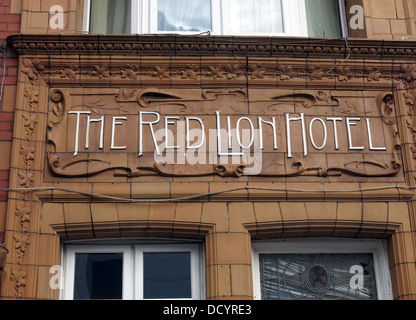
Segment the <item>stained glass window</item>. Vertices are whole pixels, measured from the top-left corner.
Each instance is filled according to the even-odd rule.
[[[260,271],[261,293],[262,299],[269,300],[372,300],[377,299],[377,291],[373,257],[372,253],[354,253],[352,254],[260,254],[259,258],[260,264]]]

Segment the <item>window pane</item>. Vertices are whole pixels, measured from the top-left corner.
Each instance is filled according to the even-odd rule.
[[[338,0],[305,0],[306,8],[307,20],[308,32],[310,37],[341,37],[342,33],[340,21],[340,16]]]
[[[223,19],[224,29],[224,33],[228,34],[249,33],[283,33],[284,31],[282,13],[282,5],[281,0],[228,0],[223,2],[223,7],[224,15]]]
[[[176,252],[172,253],[144,253],[144,299],[181,298],[192,298],[191,285],[191,277],[190,256],[189,252]]]
[[[131,33],[131,0],[91,0],[90,30],[91,33],[106,34],[127,34]]]
[[[123,254],[115,253],[77,253],[75,256],[75,270],[74,293],[74,299],[122,299],[122,284]]]
[[[269,300],[368,300],[377,299],[376,281],[372,254],[266,254],[260,255],[260,270],[262,299]]]
[[[158,18],[158,31],[192,31],[196,32],[211,31],[211,9],[210,0],[157,0]]]

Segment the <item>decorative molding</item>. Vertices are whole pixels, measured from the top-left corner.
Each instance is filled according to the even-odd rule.
[[[52,87],[57,87],[79,85],[83,87],[117,87],[126,88],[149,87],[194,86],[223,88],[253,86],[276,88],[299,88],[303,87],[336,89],[340,88],[403,89],[415,88],[416,74],[416,65],[413,61],[416,55],[416,43],[405,41],[348,40],[348,49],[343,39],[306,39],[247,37],[199,37],[155,35],[124,36],[64,35],[55,36],[49,35],[16,35],[8,38],[9,44],[19,55],[23,55],[21,72],[27,76],[29,83],[36,84],[44,83]]]
[[[406,60],[416,58],[416,45],[413,41],[395,40],[388,41],[382,40],[356,39],[323,39],[276,37],[256,37],[206,36],[163,35],[32,35],[18,34],[8,37],[8,46],[12,48],[20,55],[113,55],[136,56],[220,56],[231,55],[245,57],[261,57],[320,58],[334,58],[343,59],[350,53],[352,59],[360,58],[365,59]]]
[[[115,176],[135,177],[146,176],[185,177],[200,177],[209,176],[232,177],[242,177],[248,168],[245,164],[233,165],[226,164],[210,165],[196,165],[187,164],[172,166],[167,166],[162,163],[152,162],[148,163],[150,159],[143,160],[144,164],[139,166],[127,166],[121,161],[106,161],[105,157],[94,159],[81,159],[69,161],[64,161],[60,159],[59,154],[54,154],[50,153],[48,156],[48,165],[51,172],[56,176],[64,177],[68,178],[93,176],[102,173],[106,171],[113,170]],[[261,173],[257,174],[258,177],[280,177],[313,176],[319,177],[338,176],[345,174],[352,176],[365,177],[389,177],[394,176],[399,173],[402,167],[393,154],[391,163],[385,163],[377,161],[361,161],[357,160],[344,162],[344,166],[334,167],[314,166],[310,167],[303,161],[292,161],[292,171],[288,171]],[[88,171],[85,170],[88,165]]]
[[[23,163],[17,173],[17,184],[19,188],[29,188],[33,187],[34,181],[34,164],[36,156],[36,146],[33,141],[33,137],[38,126],[37,112],[39,111],[39,97],[40,93],[37,87],[27,84],[23,84],[24,90],[25,107],[21,114],[22,118],[20,121],[23,123],[23,139],[19,140],[19,153],[22,157]],[[14,294],[16,298],[23,297],[26,286],[27,272],[25,261],[28,250],[31,243],[29,234],[30,230],[31,216],[34,208],[33,199],[33,191],[24,191],[19,192],[14,214],[18,218],[19,228],[13,235],[16,263],[12,268],[10,276],[10,280],[14,282]],[[23,60],[22,72],[26,74],[31,84],[39,84],[41,80],[40,75],[38,71],[39,65],[28,60]]]
[[[30,84],[40,84],[42,80],[42,79],[45,75],[44,73],[45,69],[44,65],[41,64],[38,60],[39,59],[29,59],[23,58],[22,61],[21,72],[25,74],[28,77]],[[27,98],[26,94],[25,95]]]
[[[120,237],[120,235],[127,235],[130,237],[140,237],[157,234],[161,237],[182,237],[186,235],[187,238],[201,239],[205,239],[208,233],[212,231],[215,226],[212,224],[202,222],[198,223],[166,220],[162,221],[144,220],[127,220],[129,221],[95,222],[94,224],[81,222],[79,223],[73,223],[55,224],[51,226],[62,240],[75,240],[86,236],[86,234],[94,232],[96,234],[105,233],[106,235],[110,234],[114,237]]]
[[[416,90],[410,90],[402,92],[405,105],[407,106],[407,110],[405,112],[405,119],[407,127],[411,137],[411,141],[410,152],[413,160],[416,160]],[[413,174],[413,183],[416,183],[416,174]],[[413,169],[415,168],[415,164],[412,162]]]
[[[404,63],[400,64],[400,70],[394,74],[393,75],[393,84],[396,89],[415,89],[416,75],[416,63],[406,64],[408,63]]]
[[[362,88],[366,87],[373,89],[410,89],[415,87],[416,75],[416,63],[395,62],[392,70],[392,63],[382,60],[362,61],[352,60],[343,62],[342,65],[334,66],[334,59],[324,56],[320,59],[307,58],[307,60],[299,58],[286,59],[266,58],[258,58],[254,61],[226,56],[221,58],[217,57],[213,60],[207,57],[194,57],[171,59],[160,57],[156,60],[143,60],[139,57],[111,57],[111,69],[110,65],[110,57],[104,57],[80,59],[73,56],[54,57],[26,55],[22,60],[21,72],[26,75],[31,84],[39,84],[43,82],[52,87],[64,87],[78,85],[85,87],[116,87],[126,88],[148,87],[195,86],[214,88],[245,87],[247,84],[252,87],[288,88],[299,87],[338,89]]]

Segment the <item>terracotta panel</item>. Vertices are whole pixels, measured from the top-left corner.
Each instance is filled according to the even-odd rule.
[[[306,211],[305,204],[302,202],[281,202],[280,204],[280,208],[282,216],[282,220],[286,223],[290,223],[292,221],[308,221],[308,217]]]
[[[49,300],[58,300],[59,298],[59,290],[52,290],[50,286],[51,276],[52,276],[56,275],[50,273],[50,267],[48,266],[40,266],[42,267],[38,267],[37,280],[37,290],[36,297],[40,299]]]
[[[122,222],[128,220],[147,221],[149,218],[149,212],[150,204],[148,203],[117,203],[118,220]]]
[[[198,223],[201,221],[202,207],[202,203],[179,203],[176,205],[175,218],[175,223],[178,222],[191,222]]]
[[[216,294],[219,298],[222,297],[231,296],[232,292],[231,291],[231,265],[222,264],[220,265],[215,266],[216,272],[217,270],[218,286],[218,290]]]
[[[65,203],[64,206],[64,213],[65,223],[91,223],[91,215],[90,206],[89,204],[71,203]]]
[[[217,251],[218,257],[217,264],[251,264],[251,259],[250,236],[245,233],[216,233],[217,241]]]
[[[337,208],[337,219],[333,236],[344,237],[348,237],[357,235],[360,231],[362,223],[362,203],[340,202]]]
[[[43,233],[51,234],[55,234],[55,232],[53,228],[53,225],[58,224],[64,224],[63,205],[62,203],[44,203],[43,206],[41,220],[41,227],[40,232]]]
[[[388,214],[389,223],[397,223],[401,224],[401,229],[403,232],[407,232],[412,230],[412,225],[411,227],[409,215],[411,214],[407,203],[399,202],[391,202],[389,203]]]
[[[229,203],[228,207],[229,213],[229,232],[246,232],[244,224],[251,223],[255,221],[255,214],[254,210],[253,203],[247,202],[243,202],[245,203],[239,202],[241,203]]]
[[[150,205],[149,214],[149,219],[150,221],[159,220],[166,221],[170,222],[174,220],[174,216],[176,208],[176,204],[172,203],[153,203]]]
[[[228,212],[228,208],[226,203],[222,203],[204,202],[202,208],[201,222],[206,223],[210,223],[215,224],[215,232],[225,232],[229,231]]]
[[[173,198],[183,198],[186,200],[187,197],[192,197],[202,195],[200,197],[196,197],[189,200],[200,201],[206,200],[209,196],[202,196],[208,194],[209,190],[208,184],[199,182],[200,183],[194,182],[171,182],[170,185],[170,196]]]
[[[252,275],[252,269],[250,265],[231,265],[231,288],[232,294],[235,298],[236,296],[241,297],[251,298],[253,294]]]

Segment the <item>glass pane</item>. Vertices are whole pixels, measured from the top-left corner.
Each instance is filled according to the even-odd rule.
[[[90,32],[100,34],[127,34],[131,33],[131,0],[91,0]]]
[[[229,0],[223,1],[224,11],[223,23],[224,25],[224,33],[229,34],[248,33],[283,33],[284,31],[282,13],[282,5],[281,0]]]
[[[189,31],[198,32],[211,31],[211,7],[210,0],[157,0],[158,18],[158,31]]]
[[[123,253],[77,253],[75,257],[75,270],[74,293],[74,299],[122,299],[122,285]]]
[[[260,268],[262,299],[269,300],[373,300],[377,299],[376,281],[372,254],[268,254],[260,255]]]
[[[342,36],[342,32],[340,20],[340,14],[338,0],[305,0],[306,8],[307,20],[308,32],[310,37],[333,37],[337,38]]]
[[[192,298],[191,285],[191,277],[190,254],[189,252],[177,252],[173,253],[144,253],[144,298],[147,299]]]

